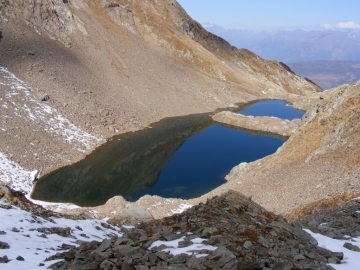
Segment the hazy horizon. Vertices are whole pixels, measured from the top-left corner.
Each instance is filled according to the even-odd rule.
[[[300,1],[293,1],[275,0],[270,2],[265,0],[249,1],[245,1],[223,0],[224,1],[210,0],[203,1],[197,0],[178,0],[179,3],[193,19],[202,24],[208,22],[226,29],[257,30],[263,30],[267,31],[278,30],[290,30],[301,29],[306,30],[347,29],[360,30],[360,19],[358,15],[358,10],[360,10],[360,1],[352,0],[337,1],[335,0],[324,0],[312,1],[308,0]]]

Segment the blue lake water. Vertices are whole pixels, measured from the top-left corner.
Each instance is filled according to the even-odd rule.
[[[137,199],[146,194],[157,195],[168,198],[181,198],[186,199],[198,197],[210,191],[224,183],[224,178],[232,168],[242,162],[250,162],[273,153],[283,144],[284,140],[265,136],[256,135],[252,135],[244,131],[240,131],[215,124],[192,137],[186,140],[180,148],[175,153],[160,174],[158,182],[148,190],[142,190],[127,197],[131,200]]]
[[[244,115],[261,116],[271,116],[278,117],[278,118],[291,120],[295,118],[302,118],[304,112],[297,110],[290,106],[286,106],[287,104],[285,101],[281,100],[266,100],[268,101],[264,101],[258,102],[239,112],[239,113]]]
[[[225,183],[224,178],[232,168],[242,162],[251,162],[273,153],[284,143],[285,139],[261,135],[222,126],[214,123],[209,114],[202,114],[165,119],[156,124],[152,128],[137,132],[118,136],[108,143],[96,150],[82,161],[60,169],[45,176],[38,180],[32,195],[33,199],[55,202],[70,202],[83,206],[93,206],[103,204],[109,199],[117,195],[121,195],[131,202],[147,194],[161,196],[167,198],[179,198],[188,199],[200,196]],[[303,113],[286,106],[284,101],[259,101],[240,112],[244,114],[275,116],[285,118],[301,117]]]

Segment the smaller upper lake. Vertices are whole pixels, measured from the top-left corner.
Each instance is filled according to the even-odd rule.
[[[278,118],[291,120],[295,118],[301,118],[304,114],[304,112],[295,109],[287,104],[285,101],[281,100],[267,100],[265,101],[257,102],[245,109],[240,111],[239,113],[245,115],[250,116],[248,115],[257,116],[269,116],[278,117]]]
[[[200,114],[180,117],[166,118],[155,124],[150,128],[137,132],[120,135],[97,149],[83,160],[74,164],[59,169],[39,179],[36,184],[31,197],[35,199],[54,202],[70,202],[83,206],[94,206],[103,204],[109,199],[117,195],[121,195],[131,201],[135,200],[147,194],[152,195],[157,195],[167,198],[179,198],[188,199],[200,196],[225,183],[224,177],[235,166],[242,162],[250,162],[264,157],[273,153],[286,141],[283,139],[226,127],[214,123],[210,114]],[[297,117],[302,117],[303,113],[295,110],[283,101],[277,100],[256,102],[241,111],[242,114],[261,116],[273,116],[290,119]]]

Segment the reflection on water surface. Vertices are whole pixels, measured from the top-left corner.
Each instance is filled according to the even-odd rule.
[[[80,162],[62,168],[38,180],[32,195],[33,199],[55,202],[70,202],[83,206],[94,206],[103,204],[109,199],[120,194],[129,200],[135,200],[146,194],[157,195],[167,198],[175,197],[187,199],[201,196],[224,183],[224,176],[236,165],[242,162],[250,162],[275,152],[282,144],[284,140],[277,138],[252,134],[239,130],[224,127],[213,122],[209,114],[200,114],[181,117],[169,118],[162,120],[151,128],[141,131],[117,136],[113,140],[102,146]]]

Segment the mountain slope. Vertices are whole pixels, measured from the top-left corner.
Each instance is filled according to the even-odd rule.
[[[286,213],[291,218],[296,218],[306,214],[310,214],[318,209],[330,207],[359,196],[360,192],[360,184],[359,180],[360,172],[358,165],[360,161],[359,144],[359,123],[360,101],[359,95],[360,81],[354,84],[341,86],[315,95],[317,99],[311,108],[303,118],[303,124],[275,154],[248,164],[241,164],[234,168],[226,178],[229,182],[227,188],[239,189],[247,195],[252,195],[254,200],[264,205],[276,212]],[[262,186],[266,186],[266,190],[258,188]]]
[[[43,96],[49,95],[48,105],[80,130],[98,138],[97,142],[84,152],[78,151],[66,137],[46,131],[41,127],[54,118],[50,115],[38,116],[31,120],[29,114],[17,115],[12,111],[6,111],[7,119],[15,118],[16,124],[3,118],[1,136],[2,140],[1,151],[14,161],[28,169],[38,169],[44,173],[79,159],[101,142],[117,133],[138,130],[165,117],[210,111],[233,104],[262,98],[264,90],[269,97],[289,93],[302,94],[319,90],[316,86],[290,73],[275,61],[266,61],[246,50],[237,50],[222,39],[209,33],[189,17],[175,0],[142,1],[72,0],[30,1],[26,2],[15,0],[0,2],[1,33],[0,62],[13,77],[22,82],[22,86],[36,102],[30,104],[30,110],[38,106]],[[13,85],[4,85],[5,77],[1,84],[3,96],[8,98]],[[24,89],[16,88],[19,94],[24,94]],[[35,144],[35,150],[28,146]]]

